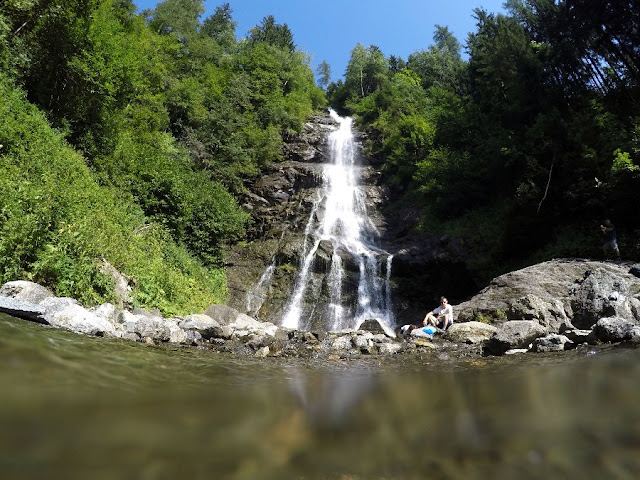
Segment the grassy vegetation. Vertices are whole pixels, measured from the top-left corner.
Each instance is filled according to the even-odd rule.
[[[73,297],[88,305],[112,300],[111,280],[99,272],[99,260],[103,258],[133,279],[133,296],[135,304],[142,307],[158,307],[165,314],[183,314],[201,311],[210,304],[224,302],[226,291],[224,272],[220,268],[206,267],[173,240],[164,226],[145,224],[147,218],[131,196],[109,186],[99,185],[82,156],[67,144],[62,134],[51,127],[41,111],[27,101],[24,93],[0,72],[0,216],[0,281],[28,279],[47,285],[58,295]]]

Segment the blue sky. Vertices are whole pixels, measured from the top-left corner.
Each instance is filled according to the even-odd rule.
[[[266,15],[274,15],[276,22],[280,24],[286,23],[292,31],[297,48],[310,55],[313,70],[324,59],[330,64],[333,81],[342,78],[352,50],[359,41],[365,46],[377,45],[386,56],[395,55],[406,60],[410,53],[427,48],[434,43],[432,39],[436,24],[448,27],[463,46],[469,32],[475,31],[474,8],[481,8],[494,13],[502,13],[504,0],[333,0],[314,1],[294,0],[229,0],[233,13],[233,19],[237,22],[236,35],[239,39],[245,37],[248,30],[259,24]],[[204,0],[206,10],[203,19],[212,14],[217,6],[223,4],[225,0]],[[139,9],[154,8],[158,0],[133,0]]]

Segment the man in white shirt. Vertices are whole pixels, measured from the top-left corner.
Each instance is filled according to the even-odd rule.
[[[423,326],[432,325],[446,330],[446,329],[453,324],[453,310],[451,305],[449,305],[446,297],[440,297],[440,305],[430,312],[428,312],[423,321]]]

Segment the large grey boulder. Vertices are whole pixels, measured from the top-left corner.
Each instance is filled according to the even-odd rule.
[[[564,310],[562,302],[559,299],[549,298],[545,300],[533,294],[528,294],[517,299],[511,303],[506,313],[509,320],[534,320],[546,327],[551,331],[558,332],[563,324],[567,324],[569,320]]]
[[[154,317],[141,314],[134,314],[127,311],[123,311],[121,317],[123,329],[130,334],[135,334],[140,338],[149,338],[155,341],[162,342],[169,342],[172,336],[172,332],[166,320],[160,317]]]
[[[502,355],[509,350],[518,349],[529,348],[529,346],[536,338],[541,337],[547,334],[547,330],[536,321],[518,320],[520,321],[510,321],[501,325],[498,330],[486,343],[484,347],[484,352],[493,355]]]
[[[110,303],[106,303],[90,309],[90,311],[98,317],[102,318],[111,323],[114,327],[119,328],[122,311],[114,305]]]
[[[226,305],[212,304],[205,310],[204,314],[210,317],[216,321],[220,325],[228,325],[234,322],[239,315],[241,315],[239,311]]]
[[[532,346],[532,351],[540,353],[549,352],[558,352],[570,349],[575,347],[574,342],[570,340],[567,336],[553,333],[549,335],[534,339]]]
[[[48,324],[48,322],[45,317],[45,309],[41,306],[28,302],[9,297],[0,296],[0,312],[19,318],[39,323]]]
[[[615,343],[625,341],[630,341],[640,343],[640,326],[619,317],[613,317],[611,318],[602,318],[593,326],[593,331],[597,339],[602,342],[611,343]]]
[[[196,331],[206,340],[218,335],[221,331],[221,325],[209,315],[201,314],[194,314],[186,317],[181,321],[179,322],[179,326],[186,331]]]
[[[585,277],[586,272],[595,272],[599,269],[612,277],[616,277],[627,285],[628,292],[638,292],[640,288],[640,279],[628,273],[628,265],[574,258],[559,258],[537,264],[498,276],[491,281],[487,287],[467,301],[453,306],[457,321],[471,321],[480,318],[491,323],[498,324],[510,319],[536,319],[540,324],[548,325],[551,331],[559,332],[566,314],[568,325],[573,319],[573,304],[579,310],[583,309],[580,302],[574,302],[585,284],[587,288],[596,278],[589,280],[590,275]],[[580,328],[590,328],[598,317],[592,323],[584,322],[574,326]],[[633,309],[637,299],[627,296],[629,308]],[[636,311],[640,313],[640,305],[636,305]],[[640,319],[637,313],[634,313],[635,318]]]
[[[141,316],[136,324],[135,332],[139,334],[142,338],[147,337],[155,341],[164,342],[168,342],[171,337],[171,331],[168,325],[164,319],[160,317],[151,317]]]
[[[28,281],[17,280],[6,282],[0,289],[0,296],[10,297],[27,303],[38,304],[45,299],[54,296],[53,293],[44,287],[36,283]]]
[[[616,274],[603,268],[597,268],[588,275],[577,290],[571,301],[571,306],[573,313],[572,323],[575,327],[583,329],[592,327],[600,318],[613,317],[620,317],[632,322],[636,321],[632,308],[631,298],[627,282],[620,274]]]
[[[67,297],[50,297],[43,300],[39,305],[45,309],[45,317],[48,323],[51,323],[53,316],[69,307],[74,306],[81,306],[79,302],[73,298]]]
[[[443,339],[456,343],[478,344],[488,340],[497,332],[498,328],[495,326],[480,322],[472,321],[471,322],[455,323],[444,332]]]
[[[54,327],[67,329],[77,333],[88,335],[101,336],[113,336],[115,332],[115,328],[113,324],[107,320],[98,316],[81,306],[76,304],[70,303],[67,307],[57,310],[53,314],[48,316],[49,322]]]
[[[268,335],[274,337],[278,328],[275,324],[268,322],[260,322],[244,314],[239,314],[235,321],[228,325],[233,328],[237,336],[245,336],[249,334]]]
[[[194,337],[192,335],[188,335],[188,333],[180,327],[177,320],[173,319],[166,319],[165,322],[169,330],[169,343],[184,344],[191,343]]]

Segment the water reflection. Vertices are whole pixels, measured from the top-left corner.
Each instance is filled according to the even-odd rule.
[[[376,382],[374,373],[369,371],[357,372],[326,370],[309,375],[309,368],[295,367],[290,367],[286,369],[291,389],[299,401],[309,421],[315,425],[321,427],[339,428],[345,426],[345,421],[361,403],[363,398],[373,390]]]
[[[539,478],[634,479],[640,470],[640,350],[584,349],[561,355],[527,355],[516,358],[467,360],[451,357],[445,363],[428,358],[411,361],[401,357],[316,363],[274,359],[240,359],[192,349],[162,348],[75,335],[0,317],[0,478],[15,479],[163,479],[168,478],[291,479],[485,479]]]

